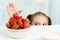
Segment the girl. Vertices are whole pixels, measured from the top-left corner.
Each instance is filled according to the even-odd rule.
[[[31,16],[30,15],[28,16],[31,22],[31,25],[51,25],[52,23],[51,23],[51,19],[50,19],[51,18],[44,14],[43,12],[37,12],[35,14],[32,15]],[[30,16],[30,17],[29,16]]]

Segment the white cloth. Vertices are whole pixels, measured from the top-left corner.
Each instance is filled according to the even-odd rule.
[[[4,28],[6,27],[0,27],[0,40],[60,40],[60,29],[59,25],[54,25],[50,26],[31,26],[29,30],[29,34],[28,32],[29,36],[28,34],[25,38],[21,39],[18,39],[12,38],[7,35],[6,36],[6,31],[8,31]]]

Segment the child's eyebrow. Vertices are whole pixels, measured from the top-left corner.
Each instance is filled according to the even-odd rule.
[[[35,24],[41,24],[39,22],[35,22]]]

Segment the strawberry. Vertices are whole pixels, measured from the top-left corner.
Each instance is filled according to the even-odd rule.
[[[13,24],[17,22],[17,21],[18,20],[12,17],[10,20],[11,25],[15,25]]]
[[[19,27],[19,25],[15,23],[16,24],[12,25],[12,29],[18,29]]]
[[[22,16],[20,16],[19,19],[22,19]]]
[[[24,18],[24,22],[29,24],[30,22],[30,21],[27,17],[25,20]]]
[[[9,22],[8,24],[7,22],[6,27],[10,28],[11,27]]]
[[[25,18],[23,22],[25,23],[23,25],[24,29],[29,27],[30,26],[29,22],[30,23],[29,19],[26,18],[26,20]]]
[[[16,13],[12,16],[17,19],[19,18],[19,15]]]
[[[21,26],[23,26],[23,23],[22,18],[21,16],[18,20],[18,24]]]
[[[18,24],[21,26],[23,26],[23,22],[19,21]]]
[[[12,16],[6,26],[11,29],[25,29],[29,27],[30,25],[30,20],[28,18],[24,19],[23,20],[22,16],[19,16],[16,12],[13,16],[13,18]]]
[[[27,28],[30,27],[30,24],[24,24],[24,26],[23,24],[25,30]]]

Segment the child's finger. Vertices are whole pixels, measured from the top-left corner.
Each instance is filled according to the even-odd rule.
[[[11,10],[9,6],[7,6],[7,11],[9,16],[12,17]]]
[[[18,13],[21,13],[22,11],[23,10],[19,10]]]
[[[14,8],[14,7],[13,3],[9,3],[10,8]]]
[[[11,4],[9,4],[11,10],[16,10],[16,8],[12,2]]]
[[[12,7],[15,7],[12,1],[11,5],[12,3]]]
[[[13,7],[12,3],[8,5],[10,6],[7,7],[9,7],[11,11],[16,9]]]
[[[7,5],[7,11],[9,16],[11,16],[10,12],[9,14],[9,9]]]
[[[9,5],[10,6],[11,6],[10,2]]]

